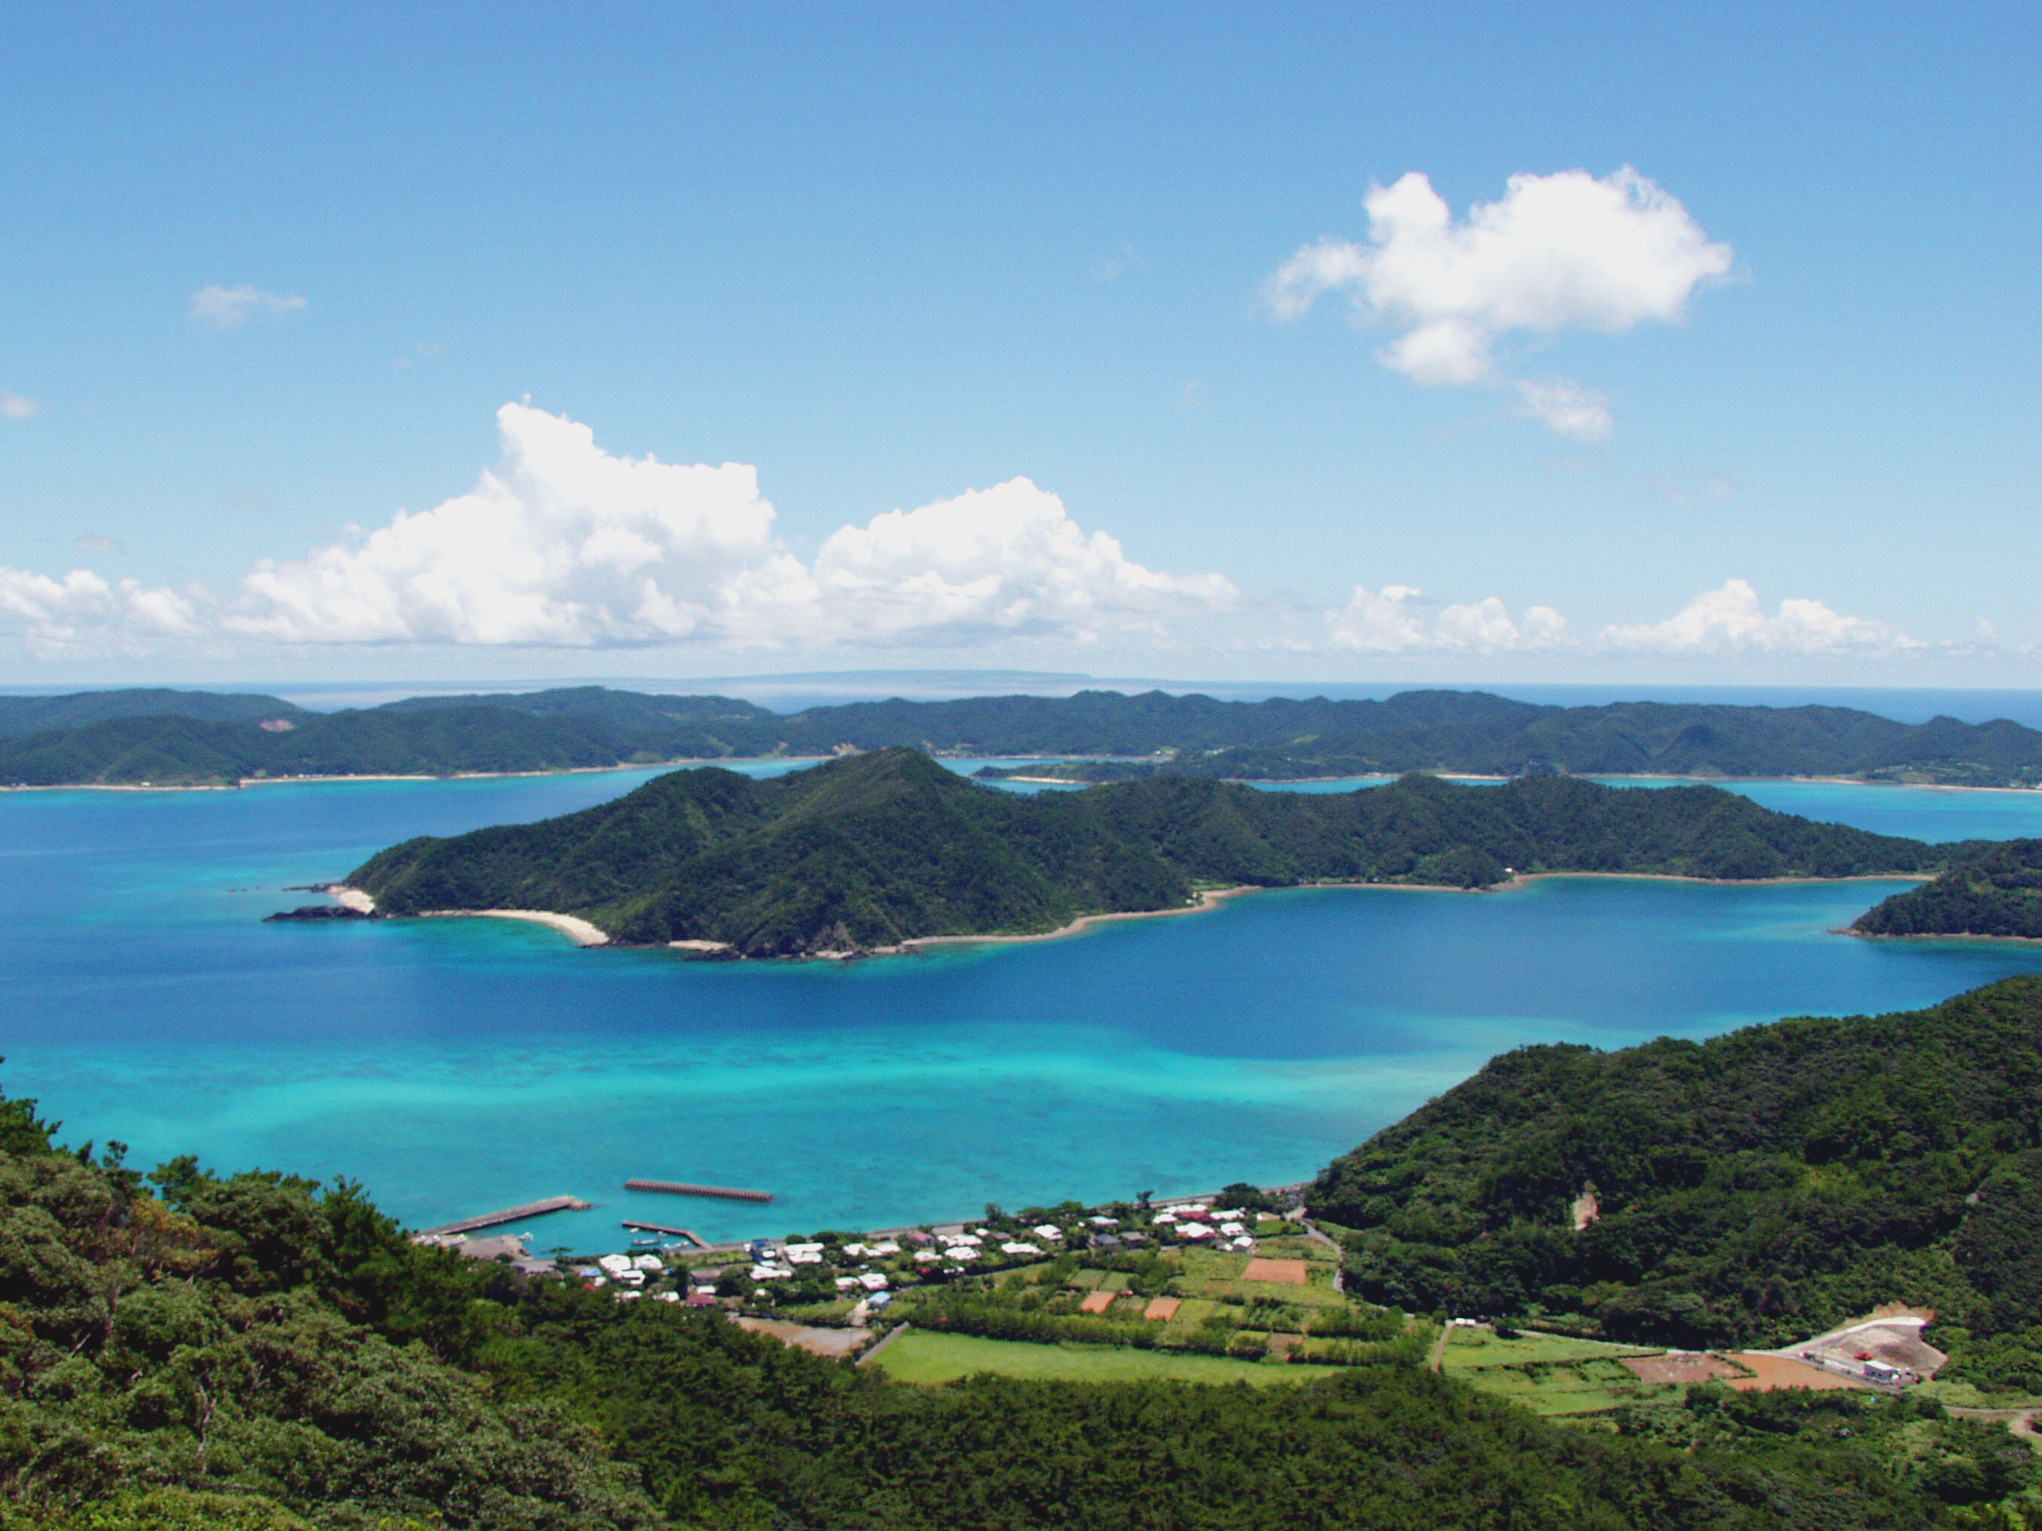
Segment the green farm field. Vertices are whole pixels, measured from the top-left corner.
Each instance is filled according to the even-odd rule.
[[[1624,1405],[1667,1405],[1680,1402],[1682,1388],[1642,1382],[1619,1364],[1617,1357],[1655,1354],[1659,1351],[1529,1332],[1516,1339],[1503,1339],[1486,1329],[1462,1329],[1453,1331],[1444,1355],[1443,1370],[1462,1381],[1542,1415],[1557,1416],[1598,1414]]]
[[[1247,1382],[1256,1385],[1281,1385],[1339,1373],[1342,1368],[1238,1361],[1224,1358],[1105,1346],[1040,1345],[910,1329],[871,1364],[892,1379],[920,1385],[938,1385],[985,1372],[1022,1379],[1080,1381],[1159,1379],[1204,1383]]]

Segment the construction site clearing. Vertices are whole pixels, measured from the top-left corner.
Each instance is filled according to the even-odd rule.
[[[1930,1381],[1949,1358],[1922,1339],[1922,1328],[1935,1317],[1930,1310],[1890,1305],[1810,1339],[1772,1351],[1683,1351],[1589,1339],[1550,1332],[1455,1320],[1440,1355],[1443,1370],[1468,1383],[1549,1416],[1588,1419],[1626,1409],[1679,1403],[1691,1386],[1714,1383],[1743,1393],[1803,1388],[1808,1391],[1852,1390],[1889,1396]]]
[[[1868,1387],[1891,1391],[1932,1378],[1949,1357],[1923,1342],[1920,1330],[1934,1316],[1930,1311],[1895,1307],[1792,1347],[1772,1352],[1669,1352],[1659,1355],[1626,1355],[1618,1362],[1644,1383],[1683,1384],[1719,1380],[1739,1392],[1799,1388],[1817,1391]]]

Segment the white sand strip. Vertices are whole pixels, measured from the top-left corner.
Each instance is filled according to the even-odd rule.
[[[504,909],[425,911],[421,917],[475,917],[515,919],[546,925],[567,935],[580,946],[590,947],[608,944],[611,938],[595,925],[577,917],[544,911]]]
[[[373,898],[364,891],[339,884],[327,886],[324,891],[344,907],[362,914],[373,914],[375,906]]]

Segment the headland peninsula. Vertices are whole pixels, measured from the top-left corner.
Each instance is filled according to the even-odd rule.
[[[338,880],[387,916],[538,910],[588,923],[614,943],[756,958],[889,951],[936,938],[1040,937],[1090,918],[1203,908],[1222,890],[1326,884],[1481,889],[1544,873],[1660,875],[1722,881],[1933,875],[1986,844],[1934,845],[1781,814],[1715,787],[1625,788],[1554,776],[1525,776],[1499,786],[1463,786],[1418,773],[1379,788],[1324,794],[1269,793],[1197,776],[1160,776],[1065,793],[1018,796],[975,784],[913,749],[891,747],[764,781],[710,766],[667,774],[612,802],[552,820],[396,844]]]
[[[2011,940],[2042,940],[2042,840],[2020,839],[1992,844],[1954,856],[1951,865],[1920,888],[1888,898],[1853,924],[1853,933],[1881,937],[1966,937]]]

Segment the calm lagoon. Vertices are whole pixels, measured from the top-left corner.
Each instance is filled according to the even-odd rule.
[[[546,929],[490,920],[322,927],[261,924],[261,916],[300,900],[284,887],[330,879],[400,838],[554,815],[611,798],[656,772],[543,778],[279,785],[222,793],[35,792],[0,795],[0,1045],[7,1093],[39,1096],[71,1142],[122,1138],[143,1166],[186,1151],[221,1169],[264,1167],[362,1179],[385,1207],[416,1226],[565,1191],[598,1203],[593,1211],[533,1223],[536,1245],[615,1246],[622,1215],[680,1222],[711,1238],[970,1215],[983,1207],[1300,1178],[1508,1047],[1560,1039],[1613,1048],[1663,1034],[1697,1037],[1787,1014],[1872,1012],[1925,1004],[2010,973],[2042,970],[2042,949],[1983,943],[1872,944],[1833,933],[1901,883],[1726,887],[1648,881],[1548,880],[1500,896],[1348,889],[1257,893],[1200,916],[1105,925],[1068,941],[833,965],[690,965],[655,952],[581,951]],[[1769,806],[1936,840],[2042,833],[2042,796],[1782,782],[1741,788]],[[775,1191],[772,1208],[627,1195],[628,1176],[719,1181]]]

